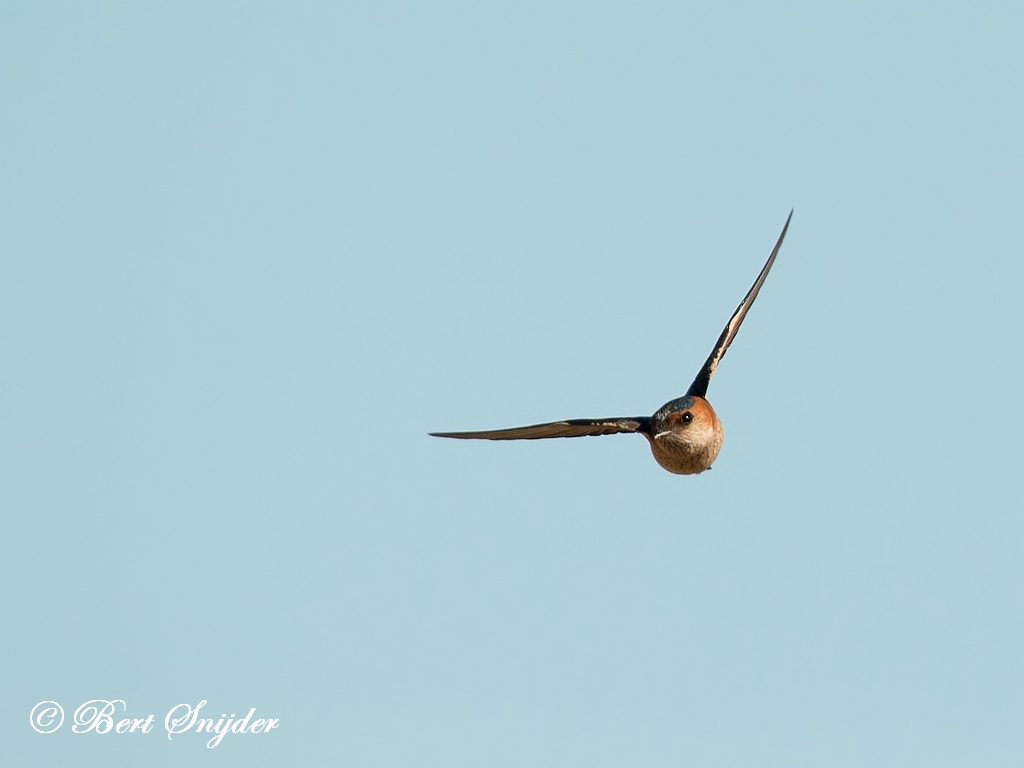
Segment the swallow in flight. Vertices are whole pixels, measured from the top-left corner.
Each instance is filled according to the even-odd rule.
[[[791,211],[774,248],[754,283],[730,319],[706,361],[684,396],[668,402],[649,417],[568,420],[522,427],[487,431],[431,433],[432,436],[461,439],[522,440],[592,436],[620,433],[639,433],[645,436],[659,465],[670,472],[677,474],[696,474],[709,469],[718,456],[724,437],[722,424],[711,405],[705,398],[710,381],[758,294],[778,254],[792,217]]]

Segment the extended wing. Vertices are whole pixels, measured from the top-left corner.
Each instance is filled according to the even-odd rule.
[[[461,439],[522,440],[592,436],[621,433],[649,432],[649,420],[646,416],[635,418],[581,419],[555,422],[515,428],[487,431],[431,433],[432,436]]]
[[[793,214],[792,209],[774,248],[756,280],[732,316],[702,368],[688,390],[686,395],[705,397],[711,379],[717,367],[736,335],[746,315],[757,296],[775,260],[783,241]]]

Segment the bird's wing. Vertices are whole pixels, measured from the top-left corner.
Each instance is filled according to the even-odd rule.
[[[754,283],[732,316],[702,368],[688,390],[687,395],[704,397],[711,379],[717,367],[736,335],[745,317],[757,296],[777,256],[787,231],[793,213],[792,209],[776,244],[769,257]]]
[[[621,433],[648,432],[649,428],[649,419],[645,417],[629,418],[587,419],[568,420],[515,428],[486,431],[431,433],[431,436],[462,439],[523,440],[593,436]]]

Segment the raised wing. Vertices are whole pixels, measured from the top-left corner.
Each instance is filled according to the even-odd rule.
[[[791,210],[776,244],[768,259],[754,283],[732,316],[702,368],[688,390],[686,395],[705,397],[711,379],[717,367],[736,335],[745,317],[757,296],[775,260],[783,241],[793,214]]]
[[[620,433],[649,432],[649,419],[645,417],[630,418],[582,419],[555,422],[515,428],[488,431],[429,433],[433,436],[462,439],[512,440],[525,440],[595,436]]]

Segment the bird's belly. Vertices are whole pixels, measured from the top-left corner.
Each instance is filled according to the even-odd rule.
[[[660,466],[670,472],[677,474],[697,474],[709,469],[717,457],[722,445],[722,435],[719,433],[706,442],[696,443],[677,439],[669,434],[650,441],[653,455]]]

